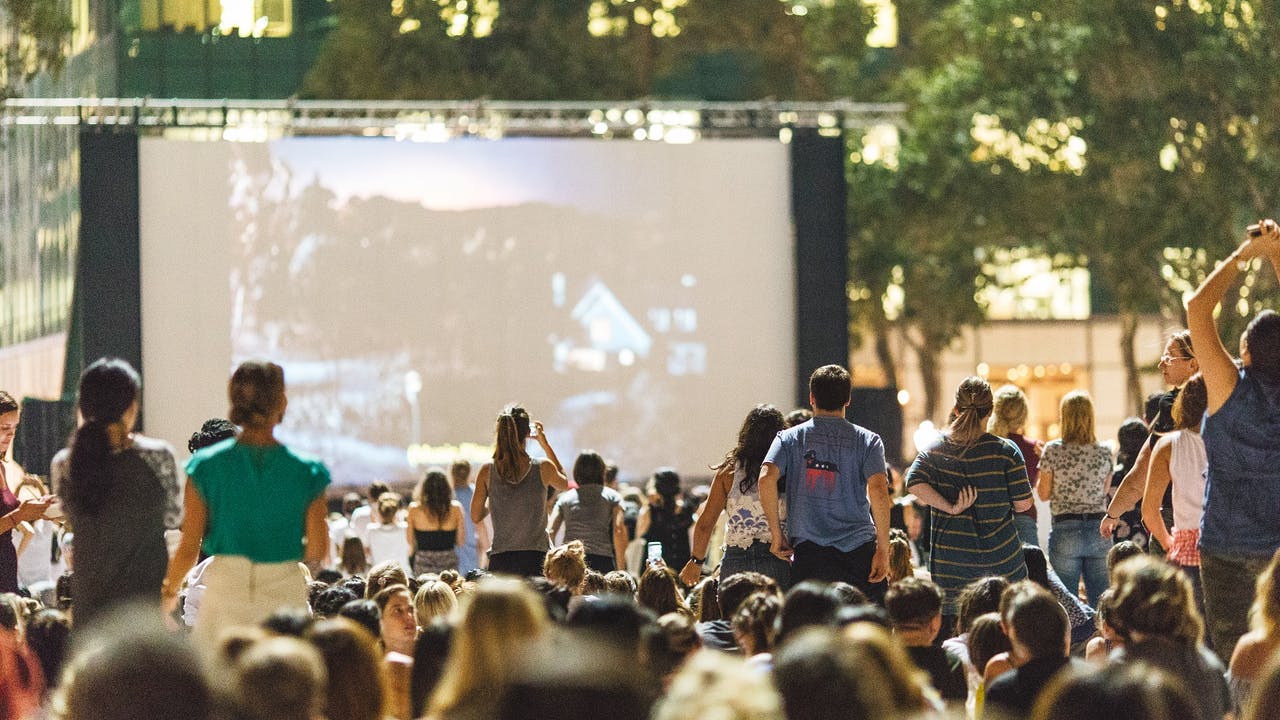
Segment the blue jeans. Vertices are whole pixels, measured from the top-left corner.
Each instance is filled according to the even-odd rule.
[[[1055,518],[1052,522],[1049,540],[1049,560],[1054,570],[1072,594],[1077,592],[1082,576],[1085,584],[1088,605],[1096,608],[1099,596],[1108,588],[1109,578],[1106,557],[1111,545],[1111,541],[1100,536],[1097,521],[1078,519],[1059,520]]]
[[[1014,524],[1018,532],[1021,543],[1039,546],[1040,542],[1038,532],[1037,519],[1027,515],[1016,513],[1013,516]]]
[[[770,542],[755,541],[749,548],[745,549],[730,546],[726,548],[720,567],[720,579],[723,580],[731,575],[747,571],[758,572],[774,579],[783,590],[789,587],[791,571],[791,565],[770,552]]]

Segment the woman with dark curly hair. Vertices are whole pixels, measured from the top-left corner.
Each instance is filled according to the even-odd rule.
[[[447,478],[442,471],[434,469],[427,472],[422,482],[415,488],[408,512],[408,534],[414,574],[435,573],[458,568],[458,549],[465,541],[465,530],[462,505],[453,498],[453,491]]]
[[[725,532],[725,548],[720,570],[721,579],[743,571],[756,571],[773,578],[782,588],[790,585],[790,564],[770,553],[771,536],[760,499],[758,480],[762,463],[774,439],[786,426],[781,412],[772,405],[762,404],[750,410],[741,427],[736,444],[713,469],[715,474],[707,501],[695,525],[690,558],[681,571],[681,579],[687,586],[696,583],[707,557],[707,549],[713,530],[722,513],[727,510],[728,516]],[[785,502],[779,502],[779,512],[785,522]]]

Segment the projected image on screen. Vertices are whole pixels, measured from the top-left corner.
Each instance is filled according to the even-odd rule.
[[[255,356],[273,359],[285,367],[290,399],[282,440],[326,459],[339,482],[417,478],[421,467],[491,444],[495,415],[507,402],[520,401],[541,422],[566,467],[580,449],[593,448],[619,464],[625,477],[640,477],[665,464],[697,476],[732,444],[743,415],[758,401],[787,406],[793,377],[793,276],[785,146],[767,141],[706,142],[681,147],[652,143],[546,140],[418,144],[359,138],[308,139],[258,144],[225,143],[228,193],[219,212],[227,214],[231,317],[230,365]],[[153,154],[180,163],[183,143]]]

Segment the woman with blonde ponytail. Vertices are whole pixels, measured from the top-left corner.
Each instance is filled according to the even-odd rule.
[[[1033,503],[1022,456],[1013,442],[985,431],[994,403],[989,383],[978,377],[968,377],[959,386],[949,429],[933,446],[921,452],[908,471],[906,481],[909,491],[931,508],[932,551],[929,568],[934,580],[944,591],[943,615],[955,616],[958,593],[973,580],[997,574],[1013,582],[1027,577],[1019,534],[1013,520],[1014,513],[1027,510]],[[948,616],[942,626],[949,627]]]
[[[494,573],[531,577],[541,576],[544,556],[551,547],[547,532],[547,487],[561,492],[569,487],[567,477],[539,422],[531,421],[528,412],[518,405],[510,405],[496,418],[494,459],[480,467],[470,509],[472,520],[478,524],[492,512],[493,539],[489,554],[489,570]],[[532,437],[539,443],[546,456],[545,460],[529,457],[524,444]]]
[[[1044,442],[1025,437],[1028,415],[1028,405],[1026,396],[1018,386],[1010,384],[1001,387],[995,391],[993,409],[987,428],[991,434],[1011,440],[1022,453],[1030,486],[1035,489],[1038,481],[1039,463]],[[1039,545],[1039,540],[1036,508],[1034,504],[1027,511],[1014,514],[1014,521],[1023,544]]]

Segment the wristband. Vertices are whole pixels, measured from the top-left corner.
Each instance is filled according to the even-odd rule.
[[[1103,516],[1107,519],[1116,520],[1118,521],[1121,518],[1117,517],[1114,517],[1109,514],[1109,512],[1105,512]]]
[[[689,558],[691,562],[694,562],[699,565],[703,565],[707,559],[704,557],[700,559],[695,556],[691,554]]]

